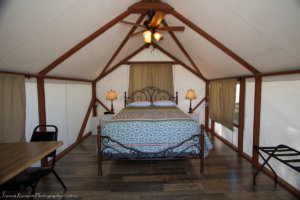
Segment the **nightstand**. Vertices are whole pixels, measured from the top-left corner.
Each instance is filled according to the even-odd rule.
[[[194,112],[192,113],[187,113],[187,115],[196,121],[199,122],[199,116],[200,118],[199,113]]]
[[[108,115],[104,115],[100,117],[100,124],[102,130],[104,126],[104,125],[108,123],[115,115],[116,114],[106,114]]]

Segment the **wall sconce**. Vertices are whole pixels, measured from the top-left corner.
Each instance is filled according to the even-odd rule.
[[[111,100],[111,113],[114,114],[113,101],[114,100],[118,99],[117,98],[117,96],[115,90],[111,90],[107,92],[106,100],[107,98],[107,100]]]
[[[188,114],[189,113],[193,113],[191,104],[192,100],[192,99],[196,99],[196,95],[194,90],[190,89],[191,90],[187,90],[186,97],[184,98],[189,99],[190,99],[190,106]]]

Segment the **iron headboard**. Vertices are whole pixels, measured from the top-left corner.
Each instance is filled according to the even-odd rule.
[[[176,92],[176,96],[175,97],[171,95],[169,91],[165,90],[162,90],[158,88],[153,86],[149,86],[149,87],[142,88],[144,89],[134,91],[131,95],[127,97],[127,93],[125,91],[124,102],[125,107],[130,103],[134,102],[135,101],[150,101],[151,103],[151,105],[154,101],[163,100],[169,100],[175,102],[177,106],[178,104],[178,92]]]

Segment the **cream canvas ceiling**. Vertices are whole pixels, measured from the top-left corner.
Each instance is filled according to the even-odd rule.
[[[1,0],[0,5],[0,70],[29,73],[38,73],[55,60],[101,27],[126,10],[131,5],[139,1],[136,0],[28,0],[24,1],[16,0]],[[189,0],[185,1],[179,0],[161,0],[172,6],[175,10],[216,39],[253,66],[262,73],[300,69],[300,0]],[[53,69],[48,75],[87,79],[93,80],[98,76],[130,30],[132,26],[118,23]],[[184,24],[172,15],[166,15],[165,20],[169,26],[185,26],[185,32],[175,32],[176,36],[204,76],[209,79],[243,75],[251,75],[252,73],[197,33]],[[181,51],[167,32],[163,32],[164,39],[157,44],[192,68],[191,64]],[[113,66],[142,46],[144,44],[141,34],[130,38],[130,39],[110,66]],[[139,18],[140,14],[132,14],[123,20],[134,22]]]

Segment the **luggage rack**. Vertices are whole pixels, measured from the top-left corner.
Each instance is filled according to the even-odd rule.
[[[285,145],[282,145],[282,144],[275,147],[274,146],[268,147],[261,147],[254,145],[254,148],[258,153],[264,161],[264,162],[253,176],[253,185],[257,184],[256,183],[255,181],[256,177],[266,164],[267,164],[275,176],[275,183],[277,183],[277,175],[273,169],[268,162],[272,157],[276,159],[282,163],[290,167],[298,172],[300,172],[300,152],[296,150]],[[263,152],[265,153],[269,156],[266,158],[260,153]],[[298,158],[296,158],[292,159],[291,157],[295,157],[298,156]],[[288,157],[290,158],[281,158],[283,157]],[[294,164],[298,163],[298,165]]]

